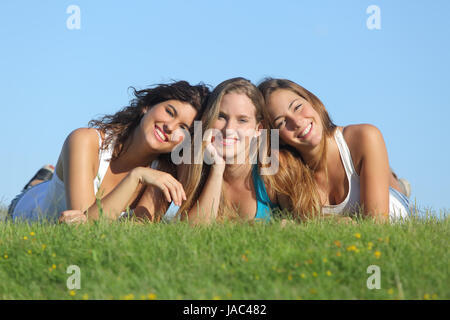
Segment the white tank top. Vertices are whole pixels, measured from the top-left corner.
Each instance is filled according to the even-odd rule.
[[[359,212],[360,208],[360,179],[354,167],[350,151],[341,131],[338,127],[334,135],[339,151],[340,155],[346,174],[349,185],[347,197],[340,203],[335,205],[324,205],[322,208],[322,213],[329,214],[341,214],[345,213],[354,214]],[[405,218],[409,216],[410,209],[406,200],[399,199],[399,197],[394,195],[399,193],[390,188],[389,197],[389,216],[391,221],[400,218]]]
[[[39,184],[27,190],[20,200],[18,201],[12,214],[13,220],[18,219],[30,220],[35,221],[42,218],[46,220],[58,220],[60,212],[67,210],[64,182],[54,173],[51,180]],[[96,129],[99,139],[99,166],[97,174],[93,182],[93,191],[96,196],[108,168],[112,154],[114,142],[105,150],[101,150],[102,141],[101,134]],[[151,168],[156,168],[158,165],[158,159],[152,162]],[[125,214],[123,213],[121,217]]]

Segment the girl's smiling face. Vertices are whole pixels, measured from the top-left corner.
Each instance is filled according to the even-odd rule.
[[[256,109],[250,98],[246,94],[234,92],[231,92],[224,95],[221,101],[219,115],[217,119],[213,124],[212,129],[218,130],[214,136],[213,143],[219,154],[225,159],[232,159],[239,155],[249,150],[251,139],[259,134],[258,132],[259,124],[256,118]]]
[[[197,114],[197,112],[191,104],[176,100],[168,100],[163,102],[159,103],[148,109],[144,116],[142,118],[139,127],[142,131],[145,137],[145,140],[150,148],[157,151],[159,153],[166,153],[171,152],[174,147],[180,142],[180,137],[184,137],[182,128],[188,131]]]
[[[323,135],[323,126],[320,116],[309,102],[305,99],[291,90],[283,89],[278,89],[271,93],[267,101],[267,107],[272,127],[279,130],[280,137],[283,142],[295,148],[300,151],[313,148],[319,145]]]

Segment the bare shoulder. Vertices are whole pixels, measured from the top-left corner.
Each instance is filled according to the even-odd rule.
[[[98,132],[100,132],[93,128],[80,128],[73,130],[68,136],[66,140],[67,141],[71,143],[75,143],[77,144],[79,143],[85,145],[94,145],[98,146],[99,142]]]
[[[64,146],[62,151],[63,159],[70,157],[76,156],[77,158],[81,156],[86,157],[94,162],[97,162],[99,147],[99,137],[96,129],[90,128],[78,128],[71,132],[68,136],[65,141]]]
[[[380,130],[376,126],[369,124],[356,124],[354,125],[350,125],[343,128],[343,134],[344,138],[349,146],[350,149],[352,149],[351,146],[356,147],[363,147],[368,143],[370,144],[379,142],[383,140],[382,134]]]
[[[68,164],[70,163],[77,168],[76,170],[80,171],[79,165],[88,165],[91,169],[94,176],[98,166],[99,137],[96,129],[90,128],[79,128],[72,131],[67,137],[62,148],[56,167],[56,172],[61,181],[64,181],[64,170],[68,169]]]
[[[338,128],[342,130],[344,138],[347,144],[352,157],[353,162],[356,170],[359,174],[361,161],[366,154],[369,150],[375,151],[381,148],[385,148],[384,141],[381,131],[375,126],[370,124],[355,124],[340,128]]]

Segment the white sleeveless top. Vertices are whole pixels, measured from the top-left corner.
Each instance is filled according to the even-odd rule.
[[[12,214],[12,220],[18,219],[35,221],[41,219],[55,221],[59,218],[59,214],[63,211],[67,210],[64,182],[59,178],[55,172],[50,180],[36,185],[27,190],[17,203]],[[97,174],[93,182],[93,191],[96,196],[105,175],[109,165],[113,150],[113,143],[105,150],[101,150],[102,140],[100,133],[96,129],[99,139],[99,166]],[[158,159],[152,162],[151,168],[156,168],[158,164]]]
[[[327,214],[341,214],[345,213],[354,214],[358,213],[360,209],[360,179],[354,167],[350,151],[341,131],[338,127],[334,135],[349,184],[348,193],[346,197],[341,203],[334,205],[324,205],[322,208],[322,213]],[[409,202],[407,198],[394,189],[390,188],[389,193],[389,214],[390,220],[395,220],[399,218],[407,218],[410,213]]]

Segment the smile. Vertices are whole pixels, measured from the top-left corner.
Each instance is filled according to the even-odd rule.
[[[154,131],[155,137],[156,137],[158,141],[163,142],[167,142],[169,140],[167,136],[159,127],[155,125]]]
[[[305,138],[310,132],[312,128],[312,124],[311,122],[308,126],[308,127],[305,128],[298,137],[301,138]]]
[[[226,138],[221,141],[222,145],[228,146],[236,144],[238,140],[237,138]]]

